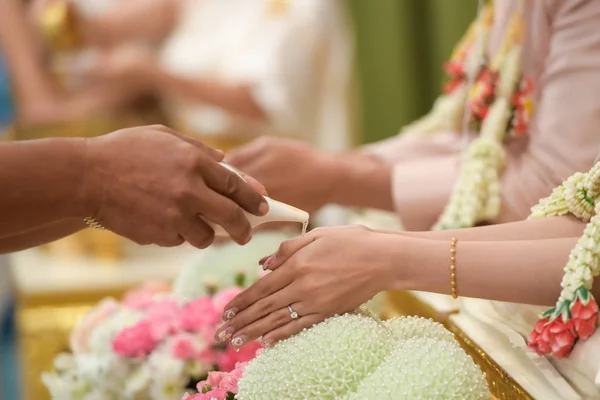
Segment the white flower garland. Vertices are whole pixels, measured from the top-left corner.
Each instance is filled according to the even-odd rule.
[[[531,219],[536,219],[571,214],[588,223],[581,237],[572,251],[564,268],[564,274],[561,284],[562,290],[555,307],[540,315],[541,319],[529,337],[530,347],[540,354],[550,353],[560,358],[567,356],[577,341],[589,338],[596,331],[598,316],[598,306],[591,292],[594,280],[600,273],[600,163],[598,163],[587,173],[576,173],[554,190],[550,196],[540,201],[532,210]]]

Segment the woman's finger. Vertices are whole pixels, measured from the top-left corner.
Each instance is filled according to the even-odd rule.
[[[262,336],[262,343],[263,347],[270,347],[274,344],[282,340],[284,340],[300,332],[305,329],[309,329],[316,324],[322,322],[326,317],[321,314],[311,314],[304,317],[301,317],[286,324]]]
[[[225,310],[222,317],[223,321],[230,321],[238,314],[252,306],[260,300],[268,297],[280,291],[293,282],[294,278],[292,269],[280,269],[280,270],[270,273],[260,279],[233,299],[225,306]],[[272,304],[279,304],[281,298],[275,297]],[[276,307],[270,310],[276,310]]]
[[[234,333],[233,333],[229,343],[235,348],[238,348],[267,334],[267,333],[282,327],[300,318],[300,316],[307,316],[309,315],[302,303],[295,303],[291,306],[294,313],[298,316],[294,319],[292,314],[287,307],[282,308],[275,311]]]
[[[266,317],[272,313],[282,309],[287,309],[287,306],[297,301],[293,288],[289,286],[269,296],[259,300],[245,309],[240,311],[230,320],[220,327],[216,333],[215,338],[222,341],[223,339],[227,340],[227,334],[231,335],[244,329],[249,326]]]
[[[311,233],[291,240],[284,241],[275,254],[261,260],[262,262],[263,269],[273,271],[285,264],[295,253],[317,240],[317,236]]]

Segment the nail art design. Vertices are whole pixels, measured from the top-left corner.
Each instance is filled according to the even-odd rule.
[[[273,343],[273,340],[271,339],[265,339],[267,340],[263,340],[261,343],[262,348],[266,349],[272,347]]]
[[[235,308],[233,308],[226,310],[225,313],[224,312],[225,320],[229,320],[233,318],[237,315],[238,310]]]
[[[275,255],[271,255],[273,256],[269,256],[265,261],[263,265],[263,269],[266,270],[271,269],[271,267],[274,263],[275,259]]]
[[[245,342],[245,336],[241,335],[243,336],[237,336],[232,339],[230,343],[235,348],[240,348]]]
[[[235,331],[236,330],[232,327],[230,326],[225,329],[221,331],[217,334],[217,337],[220,342],[224,342],[230,339]]]

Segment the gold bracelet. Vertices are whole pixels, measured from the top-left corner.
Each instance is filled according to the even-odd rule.
[[[457,299],[456,280],[456,256],[455,258],[457,239],[453,237],[451,241],[450,258],[451,283],[451,295],[453,299]]]
[[[89,227],[98,230],[105,230],[107,229],[98,222],[98,221],[91,217],[86,217],[82,219],[86,224]]]

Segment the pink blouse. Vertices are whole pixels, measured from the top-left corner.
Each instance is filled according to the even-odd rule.
[[[535,86],[535,115],[528,135],[511,141],[507,146],[507,160],[502,179],[502,213],[496,222],[506,222],[524,219],[533,205],[574,172],[589,170],[600,151],[600,0],[525,0],[526,35],[523,59],[523,73],[532,78]],[[406,229],[413,230],[429,229],[441,213],[449,197],[459,172],[460,140],[458,132],[439,132],[427,137],[395,137],[363,148],[385,162],[393,164],[393,193],[396,208]],[[508,21],[518,5],[518,0],[495,1],[495,17],[488,50],[492,54],[503,38]]]

